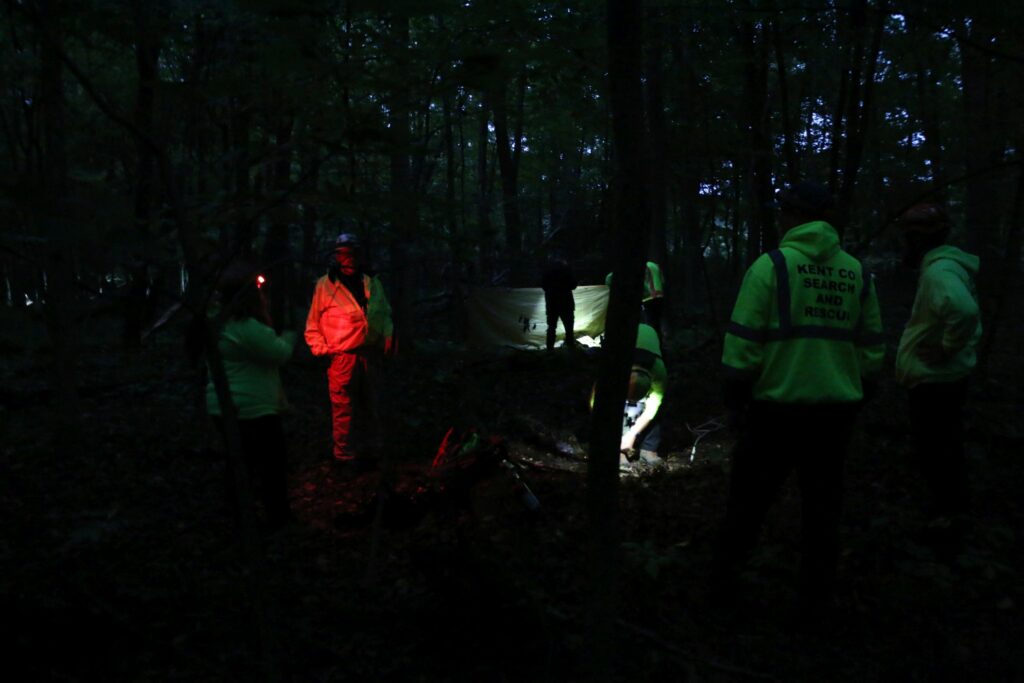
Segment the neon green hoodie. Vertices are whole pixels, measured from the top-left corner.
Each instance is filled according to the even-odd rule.
[[[647,261],[644,279],[643,298],[643,302],[647,302],[664,296],[664,280],[659,266],[655,262]],[[612,284],[613,273],[608,273],[605,280],[605,285],[610,288]]]
[[[651,374],[651,386],[644,398],[646,407],[640,417],[644,420],[642,424],[645,426],[656,417],[664,398],[667,385],[667,369],[662,357],[659,337],[655,329],[644,323],[639,323],[637,333],[636,351],[634,357],[634,366],[639,365]],[[590,409],[593,410],[595,398],[596,382],[590,396]],[[636,429],[637,433],[642,430]]]
[[[645,419],[644,426],[656,417],[664,398],[667,381],[667,370],[661,355],[660,341],[654,328],[646,324],[641,323],[638,327],[638,331],[636,348],[641,352],[646,352],[647,357],[651,361],[649,369],[652,381],[651,388],[646,397],[645,408],[641,416]]]
[[[879,372],[884,356],[880,313],[875,288],[859,261],[841,249],[837,232],[827,222],[817,221],[795,226],[785,234],[778,249],[759,257],[748,270],[739,292],[725,340],[722,361],[732,378],[753,381],[753,399],[790,403],[841,403],[859,401],[863,396],[862,378]]]
[[[272,328],[253,318],[226,320],[218,343],[233,401],[238,412],[239,419],[250,419],[279,413],[286,405],[278,368],[291,357],[298,334],[292,331],[285,331],[279,336]],[[221,411],[212,379],[208,384],[206,393],[208,414],[220,415]]]
[[[979,267],[979,258],[952,246],[942,245],[926,253],[922,259],[918,286],[909,320],[900,339],[896,361],[896,379],[902,385],[912,387],[920,383],[956,381],[967,376],[976,364],[976,349],[982,333],[982,326],[974,279]],[[927,364],[917,355],[922,345],[935,346],[941,345],[948,359],[933,365]]]

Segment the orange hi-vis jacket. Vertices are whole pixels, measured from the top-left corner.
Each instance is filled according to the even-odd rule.
[[[332,282],[326,274],[317,281],[306,324],[304,337],[314,356],[334,355],[382,345],[393,332],[391,308],[378,277],[362,276],[367,303],[365,312],[342,282]]]

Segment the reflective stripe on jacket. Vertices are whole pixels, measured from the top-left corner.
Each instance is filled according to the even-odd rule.
[[[859,401],[863,396],[862,377],[880,371],[884,355],[879,306],[873,281],[859,261],[840,248],[838,234],[828,222],[816,221],[794,227],[786,233],[778,249],[759,257],[745,274],[726,336],[722,360],[728,372],[753,379],[753,399],[791,403],[837,403]]]
[[[378,278],[364,275],[363,282],[367,303],[365,312],[342,282],[332,282],[326,275],[318,279],[307,319],[304,337],[314,356],[332,355],[356,350],[362,347],[380,346],[392,333],[391,308]]]

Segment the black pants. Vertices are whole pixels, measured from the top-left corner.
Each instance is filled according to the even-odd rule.
[[[664,298],[658,297],[642,302],[642,310],[641,321],[654,328],[657,333],[660,341],[662,337],[662,328],[661,330],[664,302]]]
[[[963,411],[967,393],[967,380],[952,382],[920,384],[909,390],[909,412],[916,462],[931,493],[931,507],[929,511],[933,516],[955,518],[965,513],[968,505],[964,444]]]
[[[253,419],[239,421],[241,440],[242,460],[250,486],[261,502],[268,520],[271,524],[283,522],[290,517],[287,492],[287,467],[286,444],[280,415],[269,415]],[[238,509],[238,494],[232,458],[226,458],[226,483],[228,503],[233,513]],[[224,423],[221,417],[214,415],[213,420],[224,437]]]
[[[553,349],[556,341],[558,320],[561,319],[565,330],[565,346],[572,346],[574,342],[574,299],[570,290],[567,295],[563,293],[552,295],[546,294],[545,301],[547,329],[546,346],[548,350]]]
[[[797,471],[801,503],[801,593],[812,601],[828,597],[833,591],[839,550],[838,529],[842,506],[843,470],[849,440],[859,404],[831,404],[809,405],[755,402],[751,407],[732,455],[732,468],[727,511],[715,553],[715,580],[721,582],[731,582],[756,545],[765,517],[791,472]]]

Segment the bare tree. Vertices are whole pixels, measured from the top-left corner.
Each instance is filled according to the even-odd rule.
[[[646,142],[642,85],[642,3],[627,0],[608,0],[608,40],[609,88],[612,118],[615,165],[613,230],[615,286],[612,290],[607,318],[605,352],[600,366],[592,422],[587,502],[591,535],[590,545],[591,591],[589,595],[588,628],[591,680],[609,680],[612,676],[614,645],[615,597],[619,571],[618,486],[619,482],[618,463],[622,413],[640,313],[637,303],[641,297],[650,220],[650,205],[647,195],[645,165]]]

